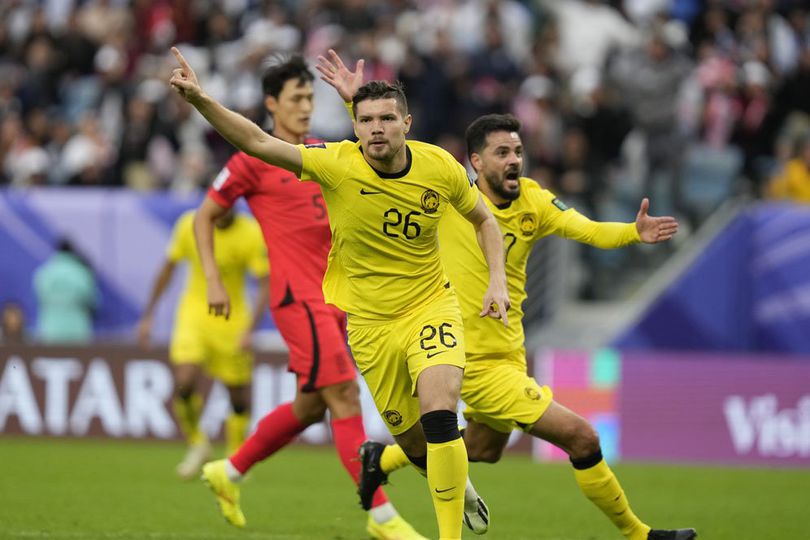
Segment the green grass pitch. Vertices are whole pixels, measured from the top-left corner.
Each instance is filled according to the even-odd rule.
[[[174,477],[173,468],[184,450],[177,443],[2,438],[0,446],[0,539],[107,539],[170,540],[197,539],[290,540],[319,539],[344,540],[365,538],[365,517],[357,504],[354,490],[331,448],[290,447],[254,469],[241,491],[248,527],[238,531],[221,520],[212,496],[201,482],[181,482]],[[696,526],[702,540],[809,538],[810,470],[749,469],[623,464],[614,467],[637,515],[655,527]],[[491,540],[546,539],[566,540],[621,539],[606,519],[579,493],[568,466],[537,464],[523,456],[509,456],[497,465],[472,464],[471,476],[491,508],[493,524],[486,538]],[[410,469],[395,474],[387,491],[400,512],[427,537],[437,537],[429,496],[423,478]],[[465,538],[478,538],[465,530]]]

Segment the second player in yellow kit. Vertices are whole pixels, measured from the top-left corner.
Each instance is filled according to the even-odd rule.
[[[644,198],[635,223],[596,223],[570,208],[531,179],[522,177],[523,151],[517,119],[507,115],[488,115],[475,120],[467,130],[467,145],[471,163],[478,174],[477,182],[503,233],[505,266],[509,289],[518,323],[505,328],[475,316],[476,305],[471,302],[482,286],[482,261],[470,246],[474,239],[474,231],[450,211],[444,219],[439,232],[442,258],[448,275],[458,287],[466,334],[467,363],[461,395],[468,407],[464,412],[468,425],[463,436],[470,461],[498,462],[513,429],[519,429],[556,445],[568,453],[579,488],[614,524],[625,537],[631,540],[689,540],[697,536],[693,529],[653,530],[635,516],[617,479],[602,457],[598,435],[586,420],[553,400],[552,391],[527,375],[521,305],[525,299],[526,265],[532,246],[541,238],[553,234],[602,248],[614,248],[640,242],[655,243],[669,240],[677,231],[677,222],[672,217],[652,217],[647,214],[649,202]],[[395,447],[386,447],[376,465],[386,473],[406,464]]]
[[[467,363],[461,397],[469,407],[464,412],[465,418],[483,422],[497,431],[507,433],[514,429],[526,430],[540,417],[552,401],[552,391],[527,375],[523,324],[514,324],[504,328],[493,325],[491,320],[471,316],[471,300],[480,288],[482,260],[468,247],[472,232],[454,212],[449,212],[439,229],[442,259],[452,280],[460,284],[459,295],[467,338]],[[533,180],[518,176],[515,181],[521,196],[500,207],[489,197],[484,198],[498,221],[504,237],[505,265],[510,296],[514,300],[512,318],[522,322],[523,314],[522,304],[525,300],[526,265],[534,244],[542,238],[553,234],[603,248],[613,248],[641,242],[635,223],[601,223],[592,221],[576,211],[567,207],[549,191],[542,188]]]
[[[228,388],[233,413],[226,419],[226,442],[229,449],[237,448],[244,439],[249,422],[248,386],[251,380],[253,360],[250,344],[251,332],[259,322],[266,308],[268,264],[267,255],[260,229],[252,217],[231,212],[223,216],[215,229],[216,261],[232,302],[229,320],[208,315],[206,279],[199,258],[193,233],[193,211],[182,215],[175,224],[164,264],[156,279],[138,329],[140,342],[147,345],[151,331],[153,311],[170,281],[178,264],[186,263],[188,267],[185,287],[177,306],[169,353],[175,376],[175,414],[189,445],[186,457],[177,467],[178,475],[184,478],[196,477],[201,466],[210,456],[210,445],[199,424],[203,401],[196,389],[201,371],[220,381]],[[246,300],[246,276],[249,272],[260,281],[253,310]]]

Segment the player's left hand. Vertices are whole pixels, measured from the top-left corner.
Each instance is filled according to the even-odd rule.
[[[321,74],[320,78],[335,88],[342,99],[346,102],[351,102],[353,97],[363,83],[363,75],[364,59],[357,60],[354,72],[349,71],[333,48],[328,50],[329,59],[323,56],[318,56],[318,64],[316,68]]]
[[[642,242],[650,244],[653,244],[670,240],[678,232],[678,221],[672,216],[656,217],[648,216],[649,202],[649,198],[644,198],[641,203],[640,209],[637,215],[636,222],[636,227]]]
[[[500,283],[493,284],[491,281],[484,297],[483,308],[479,316],[483,317],[487,316],[501,320],[504,326],[508,326],[508,319],[507,312],[511,305],[506,284]]]

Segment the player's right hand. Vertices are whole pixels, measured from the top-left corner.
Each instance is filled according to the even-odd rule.
[[[229,319],[230,311],[230,301],[226,290],[221,282],[218,281],[208,284],[208,313],[217,316],[223,316],[227,320]]]
[[[169,82],[173,89],[179,93],[185,100],[192,104],[202,96],[203,92],[196,75],[184,57],[176,47],[172,47],[171,50],[180,66],[172,71],[172,75]]]
[[[137,333],[137,339],[140,346],[144,348],[148,348],[150,344],[151,336],[152,319],[151,316],[144,316],[138,323],[136,331]]]
[[[508,317],[507,312],[511,306],[505,279],[501,281],[491,281],[484,297],[483,309],[478,316],[483,317],[488,316],[493,318],[500,319],[504,326],[508,326]]]

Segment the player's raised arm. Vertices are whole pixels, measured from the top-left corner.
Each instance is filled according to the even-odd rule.
[[[486,259],[489,271],[489,285],[483,301],[483,308],[480,317],[489,316],[502,319],[504,326],[508,326],[507,312],[511,305],[509,297],[504,265],[504,250],[500,227],[480,195],[474,210],[463,216],[475,226],[478,242]]]
[[[195,212],[193,223],[194,236],[207,284],[208,311],[215,316],[223,316],[228,320],[230,313],[230,301],[227,291],[223,285],[214,254],[214,229],[216,220],[224,215],[229,210],[206,197]]]
[[[237,148],[252,156],[300,175],[302,167],[302,160],[299,148],[267,133],[254,123],[243,116],[226,108],[203,91],[194,72],[177,48],[173,46],[171,50],[178,62],[180,67],[174,69],[169,82],[174,89],[188,102],[197,109],[222,136]]]

